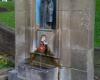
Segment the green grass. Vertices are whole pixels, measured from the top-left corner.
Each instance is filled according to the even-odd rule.
[[[100,0],[96,0],[96,14],[95,18],[96,16],[95,23],[95,35],[94,42],[95,40],[94,44],[95,42],[95,47],[100,47]],[[95,74],[96,76],[100,76],[100,53],[95,53],[94,56],[94,63],[95,67],[94,65],[95,69]]]
[[[3,2],[0,1],[0,6],[1,8],[5,8],[9,11],[5,12],[1,12],[0,15],[0,23],[1,23],[12,29],[16,28],[15,27],[15,17],[14,6],[14,2],[13,1]]]
[[[8,56],[2,55],[0,55],[0,69],[8,68],[13,67],[14,67],[14,63],[8,59]]]
[[[100,0],[96,0],[96,14],[95,18],[96,16],[95,23],[95,40],[94,38],[95,43],[95,47],[100,47]]]
[[[6,12],[0,13],[0,23],[7,25],[8,27],[14,29],[15,27],[15,15],[14,11],[10,12]]]
[[[14,11],[14,2],[10,1],[6,2],[1,2],[0,0],[0,5],[1,9],[2,7],[7,9],[9,11]]]

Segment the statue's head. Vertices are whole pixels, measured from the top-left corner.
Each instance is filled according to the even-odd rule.
[[[41,41],[46,41],[47,38],[46,35],[41,35]]]

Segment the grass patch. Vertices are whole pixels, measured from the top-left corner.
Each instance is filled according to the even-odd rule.
[[[0,1],[0,6],[1,8],[5,8],[9,11],[5,12],[0,12],[0,23],[1,23],[7,26],[12,29],[15,29],[15,17],[14,6],[14,2],[13,1],[3,2]]]
[[[8,68],[13,67],[14,67],[14,63],[13,62],[9,60],[9,56],[1,55],[0,56],[0,69]]]
[[[14,11],[14,2],[13,1],[3,2],[0,1],[0,6],[1,8],[5,8],[9,11]]]
[[[96,0],[96,14],[95,18],[96,16],[95,23],[95,35],[94,42],[95,40],[94,44],[95,42],[95,47],[100,47],[100,0]]]
[[[6,25],[10,28],[14,29],[15,27],[15,12],[13,11],[11,12],[4,12],[0,13],[0,23],[2,23]]]

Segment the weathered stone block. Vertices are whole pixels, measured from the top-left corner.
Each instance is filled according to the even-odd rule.
[[[72,49],[77,49],[82,50],[87,49],[88,45],[88,32],[87,31],[83,31],[71,30],[70,33],[70,45]]]
[[[70,61],[71,57],[70,48],[70,31],[68,30],[62,30],[61,39],[61,46],[60,44],[61,51],[60,55],[61,57],[61,61],[60,61],[62,65],[62,66],[66,67],[64,66],[69,67],[70,67]]]
[[[61,57],[60,62],[62,66],[66,67],[70,67],[71,65],[71,56],[70,49],[61,49],[63,50],[60,57]]]
[[[20,1],[15,1],[16,5],[15,3],[16,8],[16,12],[19,11],[17,12],[21,12],[25,11],[26,5],[24,0],[18,0]]]
[[[24,32],[25,34],[25,30],[26,20],[26,15],[25,11],[21,12],[16,12],[16,17],[15,15],[16,19],[16,23],[19,23],[15,25],[17,26],[16,29],[18,32],[16,33],[20,33],[19,34]],[[22,30],[22,31],[21,32],[21,30]]]
[[[58,15],[59,20],[57,24],[59,24],[60,29],[62,30],[66,30],[70,29],[70,17],[71,13],[70,15],[71,11],[58,11],[56,12],[60,15]]]
[[[87,72],[77,71],[79,70],[73,70],[72,68],[71,73],[71,80],[88,80],[87,77]]]
[[[71,2],[71,10],[90,10],[91,9],[91,5],[92,1],[88,0],[70,0]]]
[[[57,0],[57,10],[61,11],[74,10],[91,10],[93,8],[90,6],[93,6],[93,2],[89,0]]]
[[[71,10],[71,1],[69,0],[57,0],[57,11],[64,11]]]
[[[71,21],[70,24],[70,29],[72,30],[85,31],[89,30],[90,24],[90,19],[89,12],[87,12],[83,10],[84,11],[80,10],[82,11],[71,11],[73,12],[69,15],[71,15],[70,20]]]
[[[83,50],[71,49],[71,67],[79,70],[87,71],[87,52],[88,54],[87,50]]]
[[[64,67],[60,69],[60,73],[59,74],[60,80],[71,80],[71,69],[70,68],[66,68]]]

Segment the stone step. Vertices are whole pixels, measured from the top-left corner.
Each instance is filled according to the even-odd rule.
[[[8,75],[6,74],[4,75],[0,75],[0,80],[7,80]]]
[[[0,71],[0,75],[4,75],[8,73],[9,70],[11,70],[11,68],[6,68],[8,69],[1,69]]]

